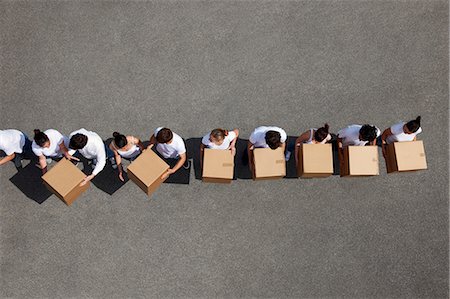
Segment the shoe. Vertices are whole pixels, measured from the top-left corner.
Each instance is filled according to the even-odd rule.
[[[285,160],[288,161],[289,161],[291,154],[290,150],[289,152],[288,150],[285,155]]]

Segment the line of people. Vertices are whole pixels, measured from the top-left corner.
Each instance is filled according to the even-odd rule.
[[[32,142],[26,134],[18,130],[12,129],[0,130],[0,149],[6,155],[0,161],[0,166],[12,160],[19,171],[22,167],[22,158],[32,158],[32,154],[38,157],[38,166],[45,174],[48,165],[53,160],[58,160],[64,157],[77,163],[79,159],[73,155],[78,152],[89,161],[93,169],[92,173],[84,178],[83,185],[94,178],[105,166],[108,158],[114,169],[118,169],[118,177],[123,181],[123,172],[122,159],[133,161],[141,152],[154,146],[157,152],[165,159],[176,159],[177,163],[162,175],[163,180],[187,164],[186,148],[184,140],[169,128],[158,127],[150,137],[147,149],[139,138],[114,132],[112,142],[107,146],[98,134],[83,128],[75,131],[66,136],[54,129],[42,131],[38,129],[34,130],[34,137]],[[350,125],[338,131],[335,140],[338,146],[338,152],[341,157],[343,147],[351,145],[356,146],[375,145],[378,139],[382,148],[383,155],[386,156],[386,145],[393,142],[414,141],[417,135],[422,132],[420,123],[422,118],[420,116],[410,121],[396,123],[382,132],[374,125],[367,124],[361,125]],[[310,129],[304,132],[291,144],[287,145],[287,134],[282,128],[273,126],[259,126],[250,135],[247,148],[248,155],[251,160],[254,148],[267,148],[276,149],[281,147],[286,154],[286,160],[290,160],[290,156],[293,152],[298,166],[298,150],[302,143],[328,143],[333,140],[332,135],[329,131],[329,125],[325,123],[323,127]],[[202,155],[205,148],[230,150],[234,157],[236,153],[236,143],[240,133],[238,129],[228,130],[217,128],[206,134],[201,141],[200,151]],[[252,162],[248,166],[252,168]]]

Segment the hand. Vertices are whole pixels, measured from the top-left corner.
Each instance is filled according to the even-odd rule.
[[[155,144],[149,144],[147,147],[147,149],[151,149],[154,145]]]
[[[161,180],[162,179],[164,180],[168,178],[170,174],[174,173],[175,171],[172,170],[174,169],[169,169],[161,176]]]
[[[65,155],[65,157],[69,160],[81,161],[80,160],[80,159],[73,156],[67,152]]]
[[[234,157],[236,153],[236,148],[234,147],[232,147],[230,148],[232,156]]]
[[[81,187],[87,184],[87,182],[89,182],[94,176],[92,175],[88,175],[90,176],[86,176],[80,184],[80,188]]]
[[[121,171],[119,174],[119,178],[123,183],[124,181],[123,174]]]

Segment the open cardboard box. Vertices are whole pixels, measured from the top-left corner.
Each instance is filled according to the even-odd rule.
[[[302,144],[299,149],[299,153],[297,169],[299,177],[307,178],[316,177],[327,177],[333,174],[333,161],[332,144]]]
[[[420,141],[400,142],[395,142],[387,145],[386,152],[386,168],[388,173],[396,172],[413,171],[427,169],[427,165],[425,152],[424,148],[423,141],[419,140]]]
[[[71,205],[83,192],[89,188],[91,182],[87,182],[84,186],[80,186],[80,184],[86,176],[86,175],[71,162],[67,159],[63,158],[45,174],[42,177],[44,184],[49,190],[62,200],[68,205]]]
[[[253,180],[270,179],[276,179],[283,178],[286,174],[286,167],[285,156],[282,148],[278,148],[274,150],[267,148],[253,148],[253,169],[254,167],[253,176]]]
[[[343,160],[340,161],[340,176],[370,176],[379,175],[379,168],[378,149],[376,145],[370,146],[345,146],[343,149]]]
[[[203,162],[203,170],[202,179],[204,182],[223,183],[231,183],[234,173],[234,158],[229,150],[209,149],[204,149]]]
[[[137,184],[146,194],[150,196],[164,181],[161,177],[169,168],[169,165],[162,159],[151,149],[147,149],[142,152],[127,168],[127,174],[130,180]]]

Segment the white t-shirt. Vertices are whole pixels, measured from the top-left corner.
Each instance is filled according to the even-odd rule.
[[[176,158],[180,155],[186,152],[186,148],[183,139],[177,134],[173,132],[173,136],[172,140],[170,144],[157,143],[156,148],[159,153],[165,158]],[[155,130],[154,135],[155,139],[158,133],[163,127],[159,127]]]
[[[32,144],[32,149],[35,155],[39,156],[43,155],[47,157],[60,157],[64,154],[63,153],[60,148],[60,143],[61,145],[62,141],[67,148],[69,143],[69,139],[68,137],[63,135],[59,132],[53,129],[49,129],[43,132],[48,137],[50,144],[49,148],[40,147],[34,140]]]
[[[369,141],[363,141],[359,139],[359,132],[362,127],[362,125],[351,125],[347,127],[338,131],[338,138],[342,138],[342,142],[343,146],[347,146],[351,145],[356,146],[362,146],[366,145]],[[376,132],[376,137],[380,137],[381,133],[380,129],[376,127],[377,133]]]
[[[250,136],[249,140],[255,147],[256,148],[267,148],[268,146],[265,139],[265,136],[268,131],[276,131],[280,133],[281,137],[280,141],[283,143],[287,141],[287,135],[285,131],[281,128],[273,126],[261,126],[256,128]]]
[[[210,133],[209,133],[202,138],[202,144],[203,144],[209,148],[214,149],[228,149],[231,143],[236,137],[236,133],[233,131],[229,131],[227,136],[225,136],[225,137],[222,144],[221,145],[217,145],[214,143],[210,141]]]
[[[20,131],[13,129],[9,129],[5,130],[0,130],[0,150],[4,151],[6,155],[10,155],[14,153],[22,153],[23,150],[23,146],[25,145],[25,135]]]
[[[87,130],[83,128],[78,130],[71,133],[69,138],[76,134],[81,134],[86,135],[88,139],[86,144],[84,148],[77,150],[87,159],[96,159],[97,161],[96,165],[92,173],[93,175],[97,175],[103,169],[106,164],[106,152],[104,143],[100,136],[96,133],[91,131],[87,131]],[[72,155],[77,151],[72,149],[68,152]]]
[[[407,123],[405,122],[401,122],[394,125],[390,128],[393,135],[391,135],[386,138],[386,142],[389,144],[395,142],[409,141],[413,141],[417,134],[421,133],[422,131],[421,127],[415,132],[411,134],[405,134],[403,130],[403,126]]]

